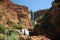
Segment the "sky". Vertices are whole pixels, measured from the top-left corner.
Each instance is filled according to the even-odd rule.
[[[40,10],[47,9],[51,7],[53,5],[51,5],[53,0],[10,0],[16,4],[21,5],[27,6],[29,9],[30,10],[35,11],[33,12]]]

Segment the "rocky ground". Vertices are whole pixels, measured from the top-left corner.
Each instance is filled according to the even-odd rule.
[[[23,38],[25,40],[51,40],[43,35],[39,35],[41,36],[29,36],[31,37],[23,36],[19,38]]]

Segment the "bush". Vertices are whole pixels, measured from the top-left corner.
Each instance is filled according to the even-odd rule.
[[[0,24],[0,33],[5,31],[6,27],[4,25]]]
[[[17,24],[14,24],[13,28],[17,29],[21,29],[20,30],[24,27],[23,26],[20,22],[17,26]]]
[[[19,25],[18,23],[18,29],[22,29],[23,27],[24,26],[20,23]]]
[[[9,36],[11,34],[12,28],[7,27],[4,32],[5,34],[5,35]]]
[[[19,40],[19,39],[16,34],[12,33],[10,36],[6,37],[5,36],[5,40]]]

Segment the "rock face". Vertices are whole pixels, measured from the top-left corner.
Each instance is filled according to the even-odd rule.
[[[60,16],[59,17],[60,13],[60,4],[59,4],[60,1],[58,0],[59,2],[55,3],[57,2],[53,2],[52,7],[52,8],[49,14],[51,15],[51,17],[49,21],[54,27],[54,35],[58,36],[59,39],[60,35],[60,18],[59,20]]]
[[[60,0],[55,0],[55,2],[60,2]]]
[[[40,16],[47,12],[48,9],[44,9],[46,10],[41,10],[34,12],[34,16],[35,14],[34,19],[36,19]]]
[[[60,13],[60,2],[59,4],[60,0],[55,0],[52,4],[52,6],[48,11],[43,13],[41,10],[41,12],[39,12],[39,14],[42,14],[40,13],[45,14],[45,20],[42,24],[42,27],[46,27],[44,28],[49,27],[48,25],[50,25],[50,27],[54,28],[51,30],[53,31],[44,31],[48,33],[47,34],[50,36],[52,36],[56,39],[53,40],[57,40],[60,39],[59,36],[60,38],[60,18],[59,20],[60,16],[59,17]],[[51,17],[48,19],[46,18]],[[38,11],[37,14],[38,15]],[[35,13],[36,13],[36,12],[35,11]],[[46,22],[46,20],[47,20],[47,21]],[[42,30],[43,30],[43,29],[42,28]],[[50,33],[49,34],[49,32],[50,32]]]
[[[31,21],[28,14],[29,12],[27,7],[26,6],[18,5],[13,3],[9,0],[0,0],[0,23],[4,25],[12,27],[14,22],[16,24],[22,23],[25,27],[26,28],[32,27],[31,26]],[[11,24],[11,22],[12,22],[12,23]]]

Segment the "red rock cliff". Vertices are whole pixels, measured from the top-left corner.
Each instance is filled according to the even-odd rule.
[[[7,22],[10,21],[16,24],[21,23],[26,27],[24,28],[28,28],[31,27],[31,21],[28,15],[29,11],[28,13],[28,8],[26,6],[18,5],[13,3],[9,0],[0,0],[0,23],[7,26],[12,26],[12,24]]]

